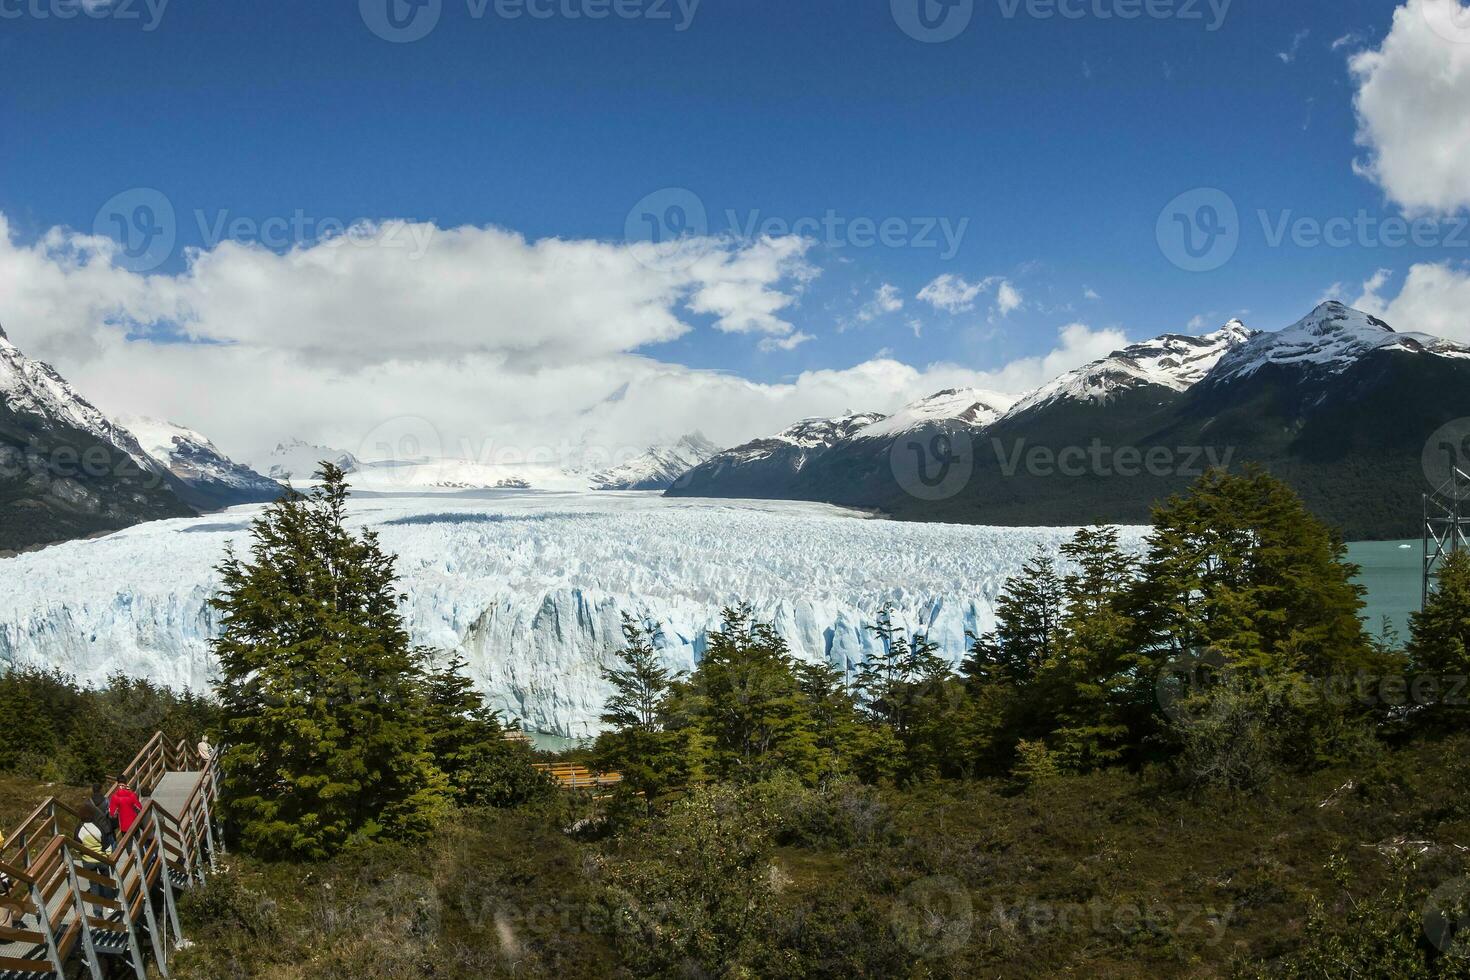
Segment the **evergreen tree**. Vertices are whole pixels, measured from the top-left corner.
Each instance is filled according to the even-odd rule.
[[[886,607],[879,612],[877,624],[867,628],[880,640],[879,647],[870,653],[858,670],[854,685],[863,708],[872,720],[886,725],[902,738],[909,728],[916,704],[928,690],[948,676],[950,668],[938,654],[938,646],[920,633],[910,641],[902,629],[893,623],[891,608]]]
[[[1454,706],[1464,708],[1470,692],[1463,680],[1470,675],[1470,552],[1460,552],[1451,556],[1442,566],[1437,585],[1422,610],[1411,615],[1409,653],[1414,669],[1436,681],[1437,696],[1457,702]]]
[[[659,718],[669,691],[671,678],[653,645],[655,635],[643,627],[626,612],[623,616],[622,628],[625,644],[619,655],[623,666],[607,666],[602,669],[603,679],[613,685],[615,693],[607,702],[601,715],[601,721],[620,730],[657,731],[661,727]]]
[[[292,492],[267,507],[253,525],[249,559],[229,551],[219,569],[224,583],[211,605],[221,614],[221,633],[212,645],[222,671],[217,692],[222,705],[224,798],[244,846],[262,855],[322,859],[357,841],[422,836],[448,806],[448,780],[432,761],[425,717],[422,656],[411,645],[398,610],[394,563],[371,531],[355,537],[345,526],[348,491],[342,470],[324,462],[320,486],[307,495]]]
[[[990,635],[974,638],[970,657],[963,663],[963,673],[975,684],[1004,682],[1023,687],[1032,681],[1045,663],[1054,656],[1061,629],[1063,585],[1051,557],[1039,556],[1025,564],[1020,574],[1009,579],[996,604],[996,628]]]
[[[1120,760],[1129,733],[1123,703],[1141,660],[1134,647],[1134,621],[1126,610],[1136,571],[1136,560],[1122,552],[1116,527],[1083,528],[1061,549],[1063,556],[1078,569],[1063,578],[1064,618],[1055,658],[1044,666],[1040,688],[1056,728],[1051,737],[1060,764],[1076,772]]]
[[[1364,589],[1353,581],[1358,569],[1346,560],[1346,547],[1339,536],[1310,514],[1291,488],[1257,468],[1240,475],[1214,470],[1202,477],[1187,494],[1172,498],[1156,509],[1138,600],[1143,645],[1165,658],[1208,647],[1221,651],[1234,663],[1251,669],[1296,670],[1317,678],[1379,668],[1359,616]]]
[[[450,663],[427,674],[425,689],[425,727],[429,735],[429,747],[436,765],[447,775],[457,802],[465,806],[510,806],[542,794],[547,788],[545,779],[533,767],[529,750],[521,743],[510,740],[497,712],[488,708],[467,674],[467,660],[457,655]]]
[[[720,779],[758,780],[783,769],[808,783],[814,783],[822,771],[822,757],[808,696],[804,691],[785,642],[769,624],[753,623],[749,605],[725,610],[722,628],[710,636],[708,651],[688,683],[676,686],[674,713],[695,729],[695,737],[686,742],[692,763]]]
[[[600,735],[594,747],[593,762],[599,769],[622,773],[625,792],[640,793],[650,803],[687,782],[689,776],[683,737],[665,728],[673,681],[654,648],[654,634],[624,612],[622,627],[625,644],[619,655],[622,664],[603,667],[603,676],[614,688],[600,719],[611,728]]]

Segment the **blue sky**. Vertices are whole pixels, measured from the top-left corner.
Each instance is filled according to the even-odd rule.
[[[906,35],[889,1],[702,0],[692,11],[672,0],[623,0],[653,17],[568,18],[597,0],[561,0],[550,18],[473,16],[474,0],[444,0],[436,27],[420,41],[391,44],[369,29],[374,0],[172,0],[157,14],[141,0],[64,21],[54,14],[70,0],[0,0],[0,204],[14,245],[31,246],[52,228],[92,231],[104,202],[139,187],[160,190],[176,211],[178,246],[153,273],[176,277],[186,270],[185,246],[207,244],[199,226],[242,219],[243,239],[270,218],[389,219],[507,228],[532,239],[621,241],[636,203],[667,187],[693,191],[716,234],[757,221],[898,219],[911,235],[936,223],[965,231],[953,256],[940,247],[859,247],[848,232],[810,245],[781,318],[808,341],[781,350],[750,331],[713,329],[713,314],[682,307],[683,334],[638,345],[629,353],[769,383],[887,356],[912,366],[944,362],[984,371],[1056,348],[1059,328],[1075,322],[1141,339],[1164,331],[1210,328],[1239,313],[1255,326],[1276,329],[1305,314],[1335,282],[1353,292],[1382,268],[1401,280],[1414,265],[1459,260],[1463,245],[1391,248],[1355,239],[1347,248],[1270,243],[1257,212],[1327,218],[1402,214],[1402,194],[1352,166],[1363,157],[1350,56],[1384,43],[1397,5],[1389,0],[1234,0],[1215,31],[1210,0],[1199,0],[1200,20],[1098,18],[1129,0],[1086,0],[1084,17],[1039,19],[1003,0],[976,0],[970,25],[953,40],[930,44]],[[1179,269],[1158,242],[1159,215],[1174,197],[1197,188],[1220,188],[1239,209],[1238,247],[1229,261],[1204,273]],[[946,311],[917,298],[940,275],[992,285],[968,310]],[[885,284],[903,307],[859,314]],[[1000,315],[993,290],[1004,279],[1020,302]],[[0,294],[0,323],[17,320]]]

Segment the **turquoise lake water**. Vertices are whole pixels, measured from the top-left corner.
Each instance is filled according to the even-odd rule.
[[[1349,543],[1350,559],[1363,568],[1359,581],[1368,588],[1367,605],[1363,613],[1371,633],[1377,634],[1384,616],[1389,617],[1403,640],[1408,638],[1408,614],[1420,608],[1422,593],[1422,540],[1409,541],[1367,542]]]

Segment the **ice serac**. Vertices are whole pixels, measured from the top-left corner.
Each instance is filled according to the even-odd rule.
[[[378,531],[385,547],[396,554],[413,641],[468,657],[473,678],[494,706],[538,730],[576,737],[593,734],[608,690],[600,670],[620,645],[623,612],[659,629],[658,645],[669,668],[688,671],[702,655],[724,607],[747,600],[760,620],[772,622],[798,656],[851,670],[875,647],[869,628],[886,605],[908,629],[927,631],[955,663],[966,653],[966,632],[984,632],[993,625],[993,602],[1008,576],[1039,551],[1055,554],[1070,533],[1062,529],[1015,529],[905,524],[869,519],[835,507],[791,502],[684,501],[647,494],[490,493],[362,498],[353,502],[352,523]],[[205,517],[155,522],[97,540],[72,542],[38,553],[0,560],[0,576],[19,587],[0,591],[0,671],[13,664],[54,667],[99,681],[115,670],[202,690],[214,676],[208,641],[218,622],[206,603],[218,584],[215,568],[227,542],[243,543],[254,506]]]

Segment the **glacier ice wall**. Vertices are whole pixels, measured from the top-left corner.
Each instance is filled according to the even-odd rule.
[[[790,502],[666,500],[655,495],[476,491],[459,494],[361,495],[353,501],[353,522],[379,531],[384,546],[399,556],[405,615],[416,642],[467,655],[472,674],[491,704],[536,730],[578,738],[595,733],[606,690],[599,668],[620,645],[623,611],[659,628],[663,657],[676,670],[692,669],[726,605],[748,600],[759,619],[773,623],[797,655],[851,670],[873,648],[867,628],[887,603],[906,629],[928,632],[956,664],[966,653],[966,631],[984,632],[993,626],[993,601],[1007,578],[1039,550],[1054,554],[1070,533],[1067,529],[1012,529],[890,522],[823,505]],[[244,547],[254,506],[199,518],[157,522],[0,561],[0,670],[16,664],[55,667],[92,682],[118,671],[197,691],[209,687],[214,670],[207,643],[217,623],[208,603],[227,542]],[[1124,540],[1136,546],[1142,531],[1129,528]]]

